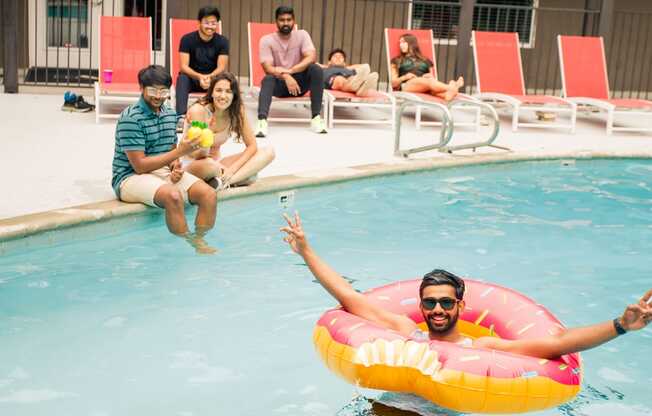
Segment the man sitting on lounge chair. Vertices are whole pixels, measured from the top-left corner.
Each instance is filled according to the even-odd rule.
[[[186,34],[181,38],[179,50],[180,71],[176,84],[176,113],[182,117],[187,111],[188,97],[191,92],[204,92],[208,89],[212,77],[226,70],[228,63],[229,43],[227,38],[216,32],[220,18],[220,14],[218,8],[206,6],[200,9],[197,18],[199,22],[197,31]]]
[[[311,112],[311,128],[313,132],[320,134],[327,133],[325,123],[320,114],[322,107],[323,85],[323,69],[316,64],[316,51],[310,36],[306,30],[293,30],[295,23],[294,8],[287,6],[279,6],[275,12],[277,31],[263,36],[260,40],[260,60],[262,67],[266,74],[262,81],[258,106],[258,117],[255,136],[260,137],[267,137],[268,127],[267,119],[273,97],[298,97],[310,92]]]

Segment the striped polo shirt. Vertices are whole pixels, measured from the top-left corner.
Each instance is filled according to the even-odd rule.
[[[161,106],[159,113],[153,112],[141,96],[138,102],[127,107],[121,114],[117,123],[115,137],[115,148],[112,169],[112,186],[116,195],[120,198],[120,185],[123,180],[136,173],[127,158],[126,151],[144,151],[146,156],[153,156],[170,151],[177,142],[176,129],[176,111],[165,105]]]

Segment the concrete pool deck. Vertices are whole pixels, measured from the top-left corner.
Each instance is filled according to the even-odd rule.
[[[0,178],[0,187],[4,194],[0,208],[0,241],[22,237],[43,231],[145,211],[146,207],[139,204],[127,204],[117,201],[110,186],[115,121],[108,119],[96,125],[94,113],[79,114],[60,111],[63,91],[56,94],[0,94],[0,112],[4,120],[0,127],[0,150],[3,174]],[[450,154],[433,151],[414,155],[407,159],[393,156],[394,134],[388,126],[351,125],[337,125],[325,135],[317,135],[310,132],[307,125],[296,123],[270,123],[270,136],[259,140],[259,145],[273,145],[276,151],[276,159],[259,176],[259,180],[252,186],[226,190],[217,194],[220,200],[249,195],[371,176],[470,164],[491,163],[555,158],[652,157],[652,135],[640,133],[621,133],[607,136],[603,122],[596,119],[588,120],[578,113],[577,133],[573,134],[554,129],[522,129],[514,133],[507,117],[503,117],[500,132],[495,144],[510,148],[510,151],[488,148],[461,151]],[[437,141],[436,128],[415,129],[413,119],[407,115],[403,120],[402,134],[406,142],[420,145]],[[469,135],[460,129],[450,143],[454,144],[468,140]],[[242,145],[229,142],[225,146],[225,154],[236,152]],[[247,105],[250,120],[255,118],[255,103]]]

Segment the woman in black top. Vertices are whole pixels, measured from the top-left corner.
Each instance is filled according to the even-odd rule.
[[[429,93],[447,101],[451,100],[458,94],[458,90],[464,85],[464,81],[463,77],[459,77],[456,81],[451,81],[447,84],[436,79],[432,73],[433,63],[421,53],[417,39],[413,34],[404,34],[399,39],[400,54],[391,60],[391,81],[393,89],[399,89],[406,92]]]

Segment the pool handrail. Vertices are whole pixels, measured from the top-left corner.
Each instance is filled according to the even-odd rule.
[[[458,106],[474,106],[478,112],[476,116],[476,133],[480,127],[482,113],[483,109],[487,111],[489,118],[485,120],[493,124],[493,128],[489,136],[484,140],[452,146],[445,146],[438,150],[450,153],[454,151],[466,149],[473,149],[474,152],[476,148],[486,146],[503,150],[512,150],[506,147],[493,144],[497,137],[500,129],[500,122],[499,117],[494,107],[486,103],[476,100],[468,101],[462,100],[454,100],[450,105],[451,109]]]
[[[403,96],[397,107],[395,115],[395,127],[394,132],[395,136],[394,155],[399,156],[406,157],[411,154],[431,150],[440,149],[447,145],[451,139],[453,131],[452,117],[447,106],[435,101],[425,101],[418,99],[414,99],[408,96]],[[400,148],[402,117],[404,110],[409,106],[420,106],[433,109],[440,112],[442,121],[439,137],[439,141],[435,144],[405,149]]]

